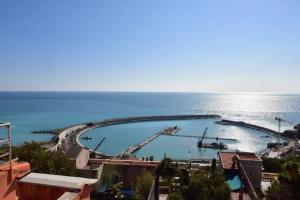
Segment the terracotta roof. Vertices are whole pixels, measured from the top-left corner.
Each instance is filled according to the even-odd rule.
[[[236,153],[238,156],[240,160],[261,160],[255,153],[243,152],[236,152]]]
[[[219,157],[221,164],[222,162],[223,169],[232,169],[233,160],[236,154],[234,153],[236,152],[219,152]]]
[[[221,164],[222,162],[223,169],[232,169],[233,162],[235,155],[240,160],[249,160],[258,161],[262,160],[254,153],[246,152],[219,152],[219,157]],[[235,169],[237,169],[237,166],[235,166]]]

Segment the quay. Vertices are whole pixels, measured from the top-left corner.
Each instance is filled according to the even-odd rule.
[[[121,157],[123,157],[127,155],[130,155],[138,150],[155,139],[161,135],[166,135],[170,136],[174,134],[178,131],[179,128],[177,127],[168,127],[156,133],[152,136],[148,138],[144,141],[137,145],[133,146],[130,147],[125,150],[120,156]]]

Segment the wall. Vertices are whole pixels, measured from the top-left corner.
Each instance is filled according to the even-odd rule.
[[[30,164],[26,162],[20,162],[12,161],[12,177],[11,174],[9,162],[4,163],[0,165],[0,199],[3,200],[13,200],[17,199],[17,197],[15,183],[16,178],[22,176],[28,172],[30,171]]]
[[[118,180],[119,182],[123,182],[125,187],[133,189],[135,185],[137,177],[141,175],[148,170],[151,174],[155,168],[154,166],[150,166],[130,165],[120,165],[108,164],[104,164],[104,166],[101,175],[100,182],[98,186],[98,191],[103,191],[103,190],[105,186],[110,187],[113,183],[112,177],[116,175],[118,176]]]
[[[259,189],[261,187],[262,171],[262,161],[243,160],[242,160],[240,160],[240,162],[243,166],[254,188]]]
[[[82,148],[79,154],[76,159],[76,169],[83,169],[88,164],[89,158],[89,150],[88,150],[84,148]]]
[[[77,192],[79,193],[74,200],[89,200],[90,198],[91,186],[85,185],[81,190],[79,189],[72,189],[57,187],[47,186],[35,184],[25,183],[18,182],[17,185],[19,200],[55,200],[62,196],[65,192]]]

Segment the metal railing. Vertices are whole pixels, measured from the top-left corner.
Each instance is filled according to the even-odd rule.
[[[247,188],[249,193],[253,200],[254,199],[258,199],[258,196],[253,186],[251,181],[250,180],[250,179],[247,174],[242,164],[243,163],[239,163],[239,167],[240,167],[242,173],[242,177],[246,180],[246,188]]]
[[[149,192],[147,200],[155,200],[155,180],[153,180],[151,188]]]
[[[12,157],[11,140],[11,124],[9,123],[0,123],[0,129],[6,129],[7,133],[7,137],[5,138],[1,138],[0,141],[0,146],[3,145],[7,144],[8,146],[8,150],[5,149],[7,148],[4,148],[4,152],[0,152],[0,159],[3,159],[4,157],[8,157],[9,164],[10,168],[10,171],[12,171]],[[11,174],[12,176],[12,173]]]

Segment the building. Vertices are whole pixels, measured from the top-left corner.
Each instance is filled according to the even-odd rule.
[[[219,168],[223,171],[226,181],[232,190],[233,191],[238,191],[242,193],[245,192],[249,194],[252,198],[256,199],[261,192],[262,170],[263,166],[262,161],[255,153],[245,152],[218,152],[219,160]]]
[[[0,199],[3,200],[13,200],[17,199],[16,185],[15,183],[17,178],[21,177],[30,171],[30,167],[29,163],[25,162],[19,162],[18,163],[16,159],[10,162],[2,161],[0,161]]]
[[[90,193],[93,189],[92,187],[97,181],[97,179],[90,179],[78,177],[63,176],[57,175],[37,173],[30,173],[17,181],[17,188],[19,200],[30,200],[34,199],[37,200],[51,200],[55,199],[62,200],[90,200]]]
[[[141,175],[147,171],[151,173],[155,170],[159,162],[157,161],[144,161],[133,159],[124,160],[112,159],[90,159],[88,165],[83,169],[77,170],[77,171],[81,177],[85,177],[98,179],[98,181],[94,188],[94,191],[99,198],[114,184],[119,183],[117,182],[122,182],[124,187],[121,192],[127,197],[134,197],[134,189],[137,181],[137,177]]]
[[[43,200],[89,200],[91,191],[93,186],[98,180],[94,179],[75,177],[36,173],[31,173],[30,168],[30,164],[26,162],[20,162],[16,159],[12,159],[10,127],[10,123],[0,123],[0,128],[7,129],[7,139],[1,136],[0,143],[1,151],[0,152],[0,199],[3,200]],[[82,151],[77,154],[76,160],[80,161],[82,156],[80,155],[86,152]],[[85,163],[76,162],[80,168],[81,164],[85,165]]]

